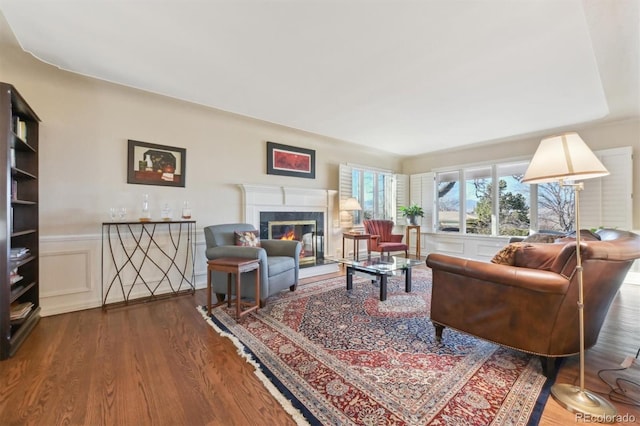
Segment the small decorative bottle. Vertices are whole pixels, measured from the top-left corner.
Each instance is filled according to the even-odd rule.
[[[170,208],[168,203],[165,203],[165,204],[161,212],[161,218],[165,221],[170,221],[171,219],[171,208]]]
[[[150,153],[145,156],[146,168],[147,171],[152,171],[153,169],[153,165],[152,161],[150,157]]]
[[[185,201],[183,205],[182,214],[182,219],[190,219],[191,217],[191,209],[189,205],[188,201]]]
[[[149,221],[151,216],[150,214],[149,199],[149,195],[147,194],[143,194],[142,208],[140,220],[143,221]]]

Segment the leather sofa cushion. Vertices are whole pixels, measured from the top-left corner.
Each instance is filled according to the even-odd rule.
[[[557,239],[562,237],[562,235],[558,235],[543,233],[536,233],[531,235],[530,235],[523,239],[523,242],[536,243],[554,243]]]
[[[562,239],[555,243],[534,243],[518,242],[510,243],[498,252],[491,260],[492,263],[533,269],[537,269],[556,272],[565,275],[571,275],[571,271],[575,264],[574,254],[575,252],[575,244],[568,244],[572,241]]]
[[[552,270],[560,252],[564,249],[565,244],[557,243],[558,244],[538,243],[524,243],[515,251],[515,257],[514,266],[533,269]]]
[[[580,235],[581,241],[600,241],[602,236],[589,230],[584,229],[580,231]],[[568,242],[576,241],[576,233],[574,232],[556,241],[561,242],[567,243]]]

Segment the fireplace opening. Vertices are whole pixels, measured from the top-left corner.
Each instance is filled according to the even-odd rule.
[[[260,212],[260,238],[265,239],[286,239],[300,241],[302,248],[300,256],[300,266],[312,266],[322,262],[324,258],[324,214],[321,212]]]
[[[316,222],[308,220],[300,220],[296,221],[270,221],[268,224],[269,233],[268,238],[270,239],[293,240],[300,241],[302,246],[300,257],[300,263],[305,263],[315,262],[317,248],[315,243],[316,233]]]

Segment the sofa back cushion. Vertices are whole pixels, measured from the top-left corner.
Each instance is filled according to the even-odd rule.
[[[565,244],[532,243],[524,243],[516,252],[514,266],[551,271],[558,273],[561,271],[554,269],[556,268],[562,268],[556,264],[558,257],[565,249]]]

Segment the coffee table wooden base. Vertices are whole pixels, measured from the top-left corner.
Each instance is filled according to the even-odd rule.
[[[233,258],[222,258],[208,261],[207,298],[208,315],[211,315],[212,301],[211,271],[227,273],[227,298],[226,303],[230,308],[235,302],[236,310],[236,319],[254,310],[259,309],[260,303],[260,267],[258,259]],[[241,301],[241,274],[256,270],[255,287],[255,303],[250,303]],[[235,274],[235,298],[232,298],[232,274]],[[224,301],[212,306],[218,306],[226,302],[225,301]]]

